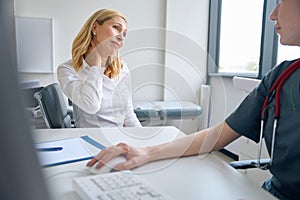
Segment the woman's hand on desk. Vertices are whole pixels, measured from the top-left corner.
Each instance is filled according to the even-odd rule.
[[[127,161],[116,165],[114,168],[117,170],[123,170],[132,169],[142,165],[151,161],[151,157],[149,153],[149,149],[146,147],[136,147],[123,143],[119,143],[118,145],[112,146],[103,150],[100,151],[92,160],[88,162],[87,166],[90,167],[96,164],[97,164],[96,168],[98,168],[98,169],[102,167],[108,162],[112,159],[119,156],[125,156],[125,157]]]

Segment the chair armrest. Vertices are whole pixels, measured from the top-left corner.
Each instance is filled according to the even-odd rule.
[[[250,160],[234,161],[229,163],[230,165],[231,166],[236,169],[242,169],[257,168],[258,164],[257,165],[257,160],[252,159],[254,160]],[[266,165],[270,163],[270,159],[268,158],[266,159],[261,159],[260,162],[261,166],[262,166]]]

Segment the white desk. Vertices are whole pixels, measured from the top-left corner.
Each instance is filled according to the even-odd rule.
[[[181,200],[186,199],[192,200],[195,199],[223,199],[244,199],[275,199],[275,198],[251,182],[244,176],[211,153],[203,159],[198,156],[194,156],[177,159],[169,159],[150,163],[133,170],[135,172],[152,183],[175,199]],[[151,145],[171,140],[184,135],[179,130],[174,127],[145,127],[143,128],[133,128],[83,129],[41,129],[35,131],[34,136],[37,142],[48,141],[75,137],[81,135],[88,135],[94,139],[105,145],[115,144],[122,141],[132,144],[143,146]],[[73,178],[78,176],[89,175],[85,168],[86,161],[72,163],[43,169],[50,190],[53,195],[53,199],[70,199],[74,200],[79,199],[73,190],[71,184]]]

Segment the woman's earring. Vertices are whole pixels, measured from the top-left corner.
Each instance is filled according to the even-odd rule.
[[[93,35],[96,36],[96,34],[97,33],[93,32]]]

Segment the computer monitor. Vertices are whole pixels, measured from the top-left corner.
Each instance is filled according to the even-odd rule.
[[[19,88],[17,72],[16,57],[16,48],[14,18],[14,0],[0,0],[0,61],[1,65],[0,80],[0,161],[0,199],[8,199],[12,200],[17,199],[23,199],[27,200],[38,199],[49,199],[49,197],[34,147],[33,140],[29,125],[25,116],[25,112]]]

